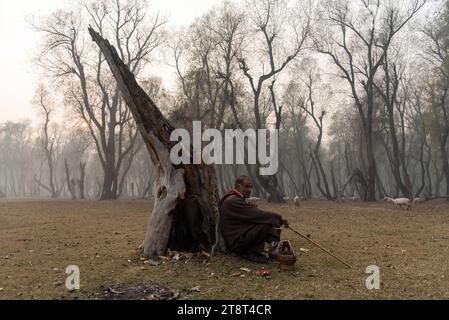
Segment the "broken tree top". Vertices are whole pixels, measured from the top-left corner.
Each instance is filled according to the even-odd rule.
[[[160,111],[152,100],[138,84],[133,73],[130,71],[129,66],[126,65],[119,56],[114,46],[113,46],[90,26],[88,30],[94,42],[96,42],[107,61],[115,78],[118,83],[125,101],[130,109],[139,128],[143,136],[148,135],[151,131],[168,149],[173,144],[170,141],[170,134],[174,129]]]

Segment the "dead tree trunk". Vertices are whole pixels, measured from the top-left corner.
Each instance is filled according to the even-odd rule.
[[[137,83],[133,74],[118,56],[116,49],[90,27],[89,31],[92,38],[97,44],[105,57],[117,82],[124,99],[132,114],[153,162],[156,168],[154,190],[155,200],[152,214],[149,219],[146,237],[142,245],[143,254],[150,257],[164,254],[168,248],[178,250],[190,250],[194,251],[214,249],[218,233],[218,193],[214,167],[203,165],[182,165],[174,166],[170,160],[169,156],[171,148],[176,144],[170,140],[170,135],[174,129],[166,119],[151,99]],[[222,241],[219,242],[219,249],[223,249]]]

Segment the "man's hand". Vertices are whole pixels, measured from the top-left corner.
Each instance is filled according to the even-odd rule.
[[[258,207],[257,202],[257,200],[252,199],[254,198],[249,198],[247,201],[247,203],[255,207]]]
[[[258,203],[260,200],[260,198],[256,197],[250,197],[245,199],[249,204],[255,207],[258,207]]]
[[[287,227],[289,226],[289,224],[287,220],[283,218],[281,218],[281,225]]]

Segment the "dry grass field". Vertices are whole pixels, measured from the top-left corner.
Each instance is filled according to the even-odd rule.
[[[436,201],[416,205],[410,213],[385,203],[350,203],[338,204],[321,201],[302,202],[301,206],[260,204],[262,208],[282,214],[288,219],[292,227],[306,234],[347,261],[354,267],[350,270],[289,230],[284,230],[282,238],[291,240],[298,257],[295,272],[278,272],[275,264],[267,265],[271,277],[263,278],[257,273],[261,265],[250,263],[233,256],[217,255],[209,262],[205,256],[196,255],[186,260],[159,260],[159,265],[153,266],[143,261],[136,248],[144,238],[151,203],[147,201],[127,201],[105,202],[94,201],[6,200],[0,202],[0,299],[101,299],[105,288],[122,285],[158,284],[179,292],[179,299],[449,299],[449,204]],[[77,265],[80,270],[81,289],[70,293],[65,286],[67,265]],[[367,290],[365,286],[366,267],[370,265],[376,265],[380,268],[381,290]],[[241,267],[248,268],[252,272],[242,271]]]

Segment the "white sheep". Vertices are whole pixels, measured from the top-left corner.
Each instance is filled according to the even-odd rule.
[[[397,206],[395,207],[405,207],[407,211],[408,210],[411,210],[411,204],[410,199],[406,198],[400,198],[394,199],[389,197],[385,197],[383,201],[393,203]]]
[[[411,205],[410,199],[406,198],[397,198],[399,199],[394,199],[394,203],[396,204],[396,207],[405,207],[407,211],[408,210],[412,210]]]

